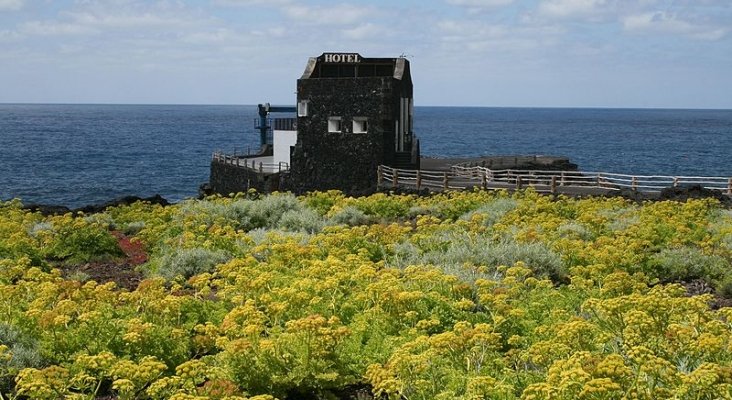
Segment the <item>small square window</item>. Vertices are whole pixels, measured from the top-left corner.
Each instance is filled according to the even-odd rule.
[[[342,132],[342,121],[341,117],[330,117],[328,120],[328,132]]]
[[[354,117],[353,122],[353,133],[367,133],[368,129],[368,122],[366,118],[362,117]]]
[[[306,100],[302,100],[304,101],[299,101],[298,104],[297,109],[298,117],[307,117],[308,115],[308,103],[310,103]]]

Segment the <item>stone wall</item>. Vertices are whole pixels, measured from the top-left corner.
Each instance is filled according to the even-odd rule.
[[[375,188],[377,167],[381,164],[391,164],[394,156],[394,122],[398,115],[394,115],[394,104],[401,96],[401,82],[391,77],[363,78],[302,79],[298,81],[298,100],[308,100],[309,116],[298,118],[298,143],[294,149],[291,160],[291,187],[295,191],[338,189],[348,193],[360,193]],[[366,117],[368,121],[367,133],[351,133],[353,117]],[[342,117],[343,132],[328,132],[328,117]]]
[[[280,178],[279,173],[269,174],[263,174],[248,168],[221,162],[216,160],[212,160],[210,170],[210,175],[209,184],[212,191],[219,194],[226,195],[233,193],[244,192],[251,188],[261,192],[270,192],[279,190],[279,182]]]

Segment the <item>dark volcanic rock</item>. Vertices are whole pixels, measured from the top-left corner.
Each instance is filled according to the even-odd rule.
[[[705,188],[700,185],[693,185],[691,186],[670,187],[662,190],[659,196],[659,200],[670,200],[683,202],[690,199],[713,198],[719,200],[721,204],[728,206],[732,206],[732,198],[723,194],[721,191],[708,189]]]
[[[126,196],[105,203],[94,205],[89,205],[74,209],[63,206],[38,204],[32,204],[24,206],[23,209],[33,212],[38,212],[45,216],[52,215],[59,215],[71,212],[73,213],[80,212],[87,214],[97,213],[105,211],[107,208],[122,205],[129,205],[139,201],[148,202],[152,204],[158,204],[164,206],[171,204],[167,200],[157,193],[156,195],[143,198],[136,196]]]
[[[610,192],[607,196],[612,197],[618,196],[636,202],[642,202],[648,200],[654,199],[654,197],[649,196],[649,194],[627,188],[623,188],[618,191],[614,192]]]
[[[142,198],[135,196],[127,196],[120,198],[98,205],[89,205],[73,210],[74,211],[80,211],[88,214],[102,212],[110,207],[129,205],[139,201],[148,202],[152,204],[156,204],[166,206],[170,204],[167,200],[158,194],[150,197]]]
[[[61,215],[72,211],[68,207],[55,205],[34,204],[24,205],[23,209],[27,210],[31,212],[38,212],[45,216],[52,215]]]
[[[198,191],[198,199],[201,200],[216,193],[208,182],[207,182],[200,184]]]

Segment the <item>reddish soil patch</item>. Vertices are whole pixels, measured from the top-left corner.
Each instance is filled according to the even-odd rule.
[[[126,261],[133,265],[139,265],[144,263],[149,259],[140,241],[132,240],[121,232],[115,231],[111,234],[117,238],[119,246],[126,256]]]
[[[63,275],[68,278],[78,273],[86,275],[86,279],[95,281],[99,283],[115,282],[118,287],[130,290],[135,290],[143,278],[143,274],[136,270],[136,266],[142,264],[149,259],[141,243],[134,241],[119,231],[115,231],[111,233],[117,238],[119,247],[125,254],[125,259],[117,261],[94,262],[78,265],[68,265],[62,267]]]

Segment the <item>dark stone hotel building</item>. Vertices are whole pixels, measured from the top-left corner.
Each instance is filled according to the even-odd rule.
[[[225,194],[255,188],[261,191],[288,190],[298,193],[315,190],[339,189],[349,194],[363,194],[376,189],[378,166],[385,165],[406,169],[418,169],[420,163],[419,142],[413,132],[413,90],[409,61],[404,58],[365,58],[355,53],[325,53],[318,57],[310,58],[301,77],[297,81],[297,98],[296,107],[260,105],[257,127],[260,131],[262,148],[258,154],[238,156],[216,153],[212,159],[210,185],[213,191]],[[296,118],[268,118],[271,113],[296,112]]]
[[[351,193],[363,192],[376,187],[377,167],[382,164],[414,169],[419,167],[419,143],[413,132],[413,89],[409,61],[404,58],[366,58],[354,53],[325,53],[309,60],[302,76],[297,82],[297,141],[291,153],[290,186],[295,191],[338,189]]]

